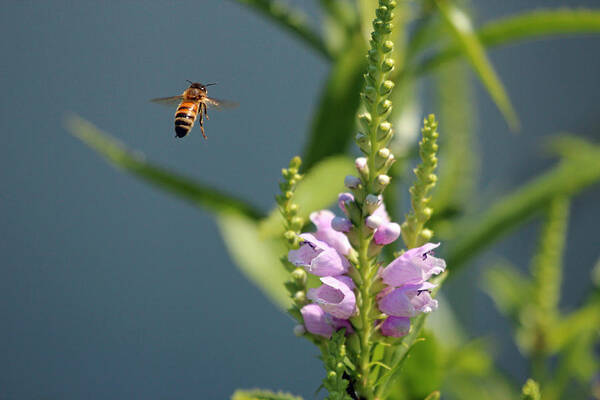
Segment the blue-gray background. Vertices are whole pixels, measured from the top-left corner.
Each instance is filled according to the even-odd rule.
[[[0,7],[1,100],[0,203],[0,399],[30,399],[227,398],[236,387],[282,388],[312,398],[323,373],[314,347],[292,335],[292,321],[268,302],[236,269],[227,254],[210,215],[159,192],[114,169],[66,133],[62,122],[68,110],[80,114],[156,161],[246,198],[265,210],[271,208],[280,168],[303,147],[307,127],[328,68],[322,60],[282,32],[231,1],[206,0],[169,2],[4,1]],[[600,37],[578,37],[524,44],[490,52],[523,121],[522,134],[511,135],[495,107],[478,85],[477,97],[483,165],[481,171],[481,203],[529,179],[552,162],[540,152],[541,137],[559,131],[571,131],[597,139],[600,129]],[[598,255],[597,227],[600,192],[596,187],[573,202],[567,256],[565,309],[578,304],[589,285],[589,270]],[[213,115],[207,126],[209,141],[203,142],[198,131],[181,141],[172,137],[172,112],[146,102],[151,97],[175,95],[185,88],[185,79],[220,82],[210,94],[239,101],[239,109]],[[506,335],[509,330],[477,287],[478,269],[470,269],[445,289],[471,335]],[[497,246],[487,256],[501,255],[524,267],[535,244],[535,223]],[[479,1],[475,7],[482,21],[540,5],[561,6],[564,1]],[[514,346],[500,339],[503,368],[520,381],[527,374]],[[314,2],[294,1],[315,15]],[[433,111],[428,102],[423,111]]]

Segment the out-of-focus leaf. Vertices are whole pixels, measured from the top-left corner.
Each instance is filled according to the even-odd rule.
[[[562,318],[554,328],[548,344],[553,352],[557,352],[564,348],[570,342],[575,340],[586,332],[591,331],[597,331],[600,326],[600,298],[596,295],[591,298],[585,305],[567,316]]]
[[[291,10],[284,2],[277,0],[232,0],[251,8],[259,14],[274,22],[278,25],[294,34],[294,36],[300,39],[311,48],[324,57],[330,60],[334,58],[322,39],[307,23],[308,18],[306,14],[298,10]]]
[[[527,302],[531,301],[528,297],[523,295],[525,293],[530,293],[532,285],[529,277],[524,275],[514,267],[506,262],[502,262],[490,268],[486,269],[484,277],[484,287],[486,292],[491,296],[499,311],[506,316],[511,318],[515,323],[518,322],[518,315],[522,308]]]
[[[303,162],[304,167],[307,171],[322,159],[338,154],[345,154],[355,134],[356,116],[360,101],[360,93],[363,83],[363,76],[366,66],[366,51],[365,42],[357,32],[346,50],[342,53],[331,70],[323,91],[311,125],[309,137],[304,151]]]
[[[324,31],[326,35],[327,45],[335,54],[339,54],[345,46],[348,39],[352,37],[354,32],[358,29],[359,22],[356,8],[354,4],[349,1],[329,0],[320,0],[320,3],[325,12],[323,18]]]
[[[446,259],[450,269],[455,271],[478,252],[543,209],[553,197],[564,195],[571,196],[600,180],[600,149],[589,142],[588,151],[595,151],[598,157],[587,157],[577,160],[564,160],[559,165],[543,175],[524,185],[513,193],[500,199],[485,212],[468,222],[459,225],[457,231],[462,233],[456,240],[451,243],[451,250]]]
[[[467,206],[475,183],[477,167],[479,163],[479,159],[475,149],[473,106],[471,88],[471,82],[468,78],[466,67],[458,63],[454,63],[439,70],[436,76],[437,101],[439,105],[440,157],[439,178],[432,196],[431,207],[434,211],[434,215],[446,215],[449,210],[451,214],[459,212]]]
[[[556,10],[538,10],[496,20],[484,25],[476,34],[483,46],[490,47],[513,43],[521,41],[562,35],[600,33],[600,10],[574,9],[560,9]],[[455,45],[450,45],[426,60],[413,70],[416,75],[427,73],[447,62],[459,57],[462,53],[460,47]]]
[[[396,379],[393,384],[401,386],[407,398],[416,399],[422,399],[435,390],[441,387],[442,380],[444,373],[444,369],[441,351],[440,347],[435,337],[426,332],[423,336],[425,340],[417,345],[411,352],[409,357],[404,364],[399,379]],[[427,379],[423,379],[423,366],[427,364]]]
[[[280,257],[286,253],[284,241],[278,238],[263,239],[259,238],[258,226],[256,222],[238,213],[220,213],[217,218],[218,225],[227,248],[233,259],[242,272],[270,298],[273,302],[284,310],[292,303],[283,283],[288,279],[289,275],[280,262]]]
[[[67,121],[68,128],[71,133],[100,154],[111,164],[124,170],[154,185],[160,189],[173,194],[197,206],[206,208],[213,213],[232,211],[240,213],[251,219],[256,220],[262,216],[261,212],[247,202],[230,195],[221,192],[216,189],[147,162],[142,154],[128,149],[115,139],[98,129],[87,121],[75,116],[70,116]]]
[[[298,215],[306,220],[311,212],[329,207],[337,198],[339,193],[345,190],[343,185],[344,177],[354,172],[354,165],[351,159],[346,156],[335,156],[324,160],[319,163],[308,172],[300,182],[297,187],[294,197],[294,201],[299,207]],[[267,218],[262,221],[260,225],[260,232],[262,237],[272,237],[283,233],[283,228],[281,216],[278,209],[274,209]]]
[[[249,390],[236,390],[232,396],[230,400],[302,400],[302,398],[288,393],[280,392],[275,393],[267,390],[255,389]]]
[[[473,26],[468,15],[448,0],[435,0],[437,5],[465,56],[469,61],[512,129],[518,129],[519,123],[517,115],[501,82],[486,55],[484,48],[473,29]]]

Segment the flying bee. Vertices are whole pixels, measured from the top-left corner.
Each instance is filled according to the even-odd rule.
[[[178,104],[175,114],[174,127],[176,137],[181,138],[187,135],[191,130],[197,118],[198,119],[203,137],[207,139],[203,125],[205,116],[208,121],[207,107],[212,107],[216,108],[231,107],[235,106],[235,103],[220,100],[208,97],[206,88],[217,83],[203,84],[196,82],[187,81],[190,85],[181,95],[170,97],[152,99],[151,101],[168,106],[173,106]]]

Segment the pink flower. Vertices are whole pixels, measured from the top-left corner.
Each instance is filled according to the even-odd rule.
[[[337,318],[327,313],[319,306],[315,304],[310,304],[305,306],[300,310],[303,318],[306,329],[311,333],[325,337],[330,338],[333,332],[345,327],[347,332],[348,333],[354,332],[350,323],[346,320]]]
[[[345,256],[350,252],[351,246],[347,237],[342,233],[337,231],[332,228],[332,220],[336,217],[330,210],[323,210],[321,211],[310,213],[310,218],[317,228],[317,231],[313,234],[317,239],[324,242],[337,250],[340,254]]]
[[[381,333],[386,336],[396,337],[400,337],[404,336],[409,333],[410,329],[410,318],[406,317],[399,317],[389,316],[383,323],[381,326]]]
[[[335,277],[324,277],[320,278],[323,285],[318,288],[309,289],[307,297],[319,305],[326,312],[338,318],[347,319],[355,313],[356,307],[356,299],[353,290],[355,286],[351,278],[347,276],[339,276]]]
[[[399,237],[401,230],[400,225],[392,222],[388,222],[381,225],[376,229],[373,238],[374,242],[378,245],[386,245],[391,243],[395,241]]]
[[[343,274],[348,271],[350,265],[346,258],[339,254],[337,250],[326,243],[317,239],[313,234],[307,233],[299,235],[304,241],[300,244],[300,248],[296,250],[291,250],[288,254],[288,260],[296,266],[303,266],[309,272],[318,276],[335,276]]]
[[[347,214],[346,207],[345,208],[346,203],[354,201],[354,197],[352,193],[346,192],[344,193],[340,193],[338,197],[338,205],[341,210],[346,214]]]
[[[445,260],[433,257],[433,249],[437,248],[439,244],[428,243],[420,247],[411,249],[407,251],[393,261],[384,269],[380,273],[383,282],[389,286],[398,287],[405,285],[419,285],[429,279],[432,275],[436,275],[444,271],[446,267]]]
[[[426,282],[420,285],[407,285],[397,288],[388,287],[379,293],[377,297],[379,309],[384,313],[390,316],[401,317],[413,317],[423,312],[428,313],[436,309],[438,305],[437,300],[432,299],[429,292],[436,285]]]

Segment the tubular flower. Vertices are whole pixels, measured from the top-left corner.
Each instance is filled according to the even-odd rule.
[[[388,315],[388,317],[381,326],[382,335],[397,337],[407,334],[409,330],[405,325],[407,320],[398,320],[390,318],[407,318],[410,325],[410,318],[422,313],[428,313],[438,308],[438,302],[432,298],[430,292],[436,285],[426,281],[432,276],[439,274],[445,270],[446,265],[444,260],[433,256],[433,249],[437,248],[439,244],[428,243],[420,247],[408,250],[378,273],[382,280],[388,286],[377,295],[377,301],[380,311]]]
[[[347,276],[339,276],[337,277],[323,277],[319,280],[324,284],[318,288],[309,289],[307,297],[317,303],[326,312],[338,318],[344,319],[348,319],[355,313],[356,307],[356,298],[353,290],[355,286],[351,278]]]
[[[406,317],[399,317],[389,316],[382,324],[380,329],[382,334],[386,336],[396,337],[400,337],[404,336],[409,333],[410,327],[410,318]]]
[[[401,232],[400,225],[391,221],[383,203],[381,203],[370,216],[367,217],[366,224],[369,228],[375,230],[373,238],[376,245],[386,245],[392,243],[399,237]]]
[[[310,213],[310,219],[318,229],[313,235],[320,241],[324,242],[338,251],[341,255],[345,256],[350,252],[351,246],[347,237],[342,233],[337,231],[332,228],[332,220],[336,217],[330,210],[322,210],[321,211]]]
[[[335,276],[343,274],[347,272],[350,265],[346,258],[339,254],[336,249],[330,246],[326,243],[317,239],[312,233],[305,233],[298,236],[304,240],[300,245],[300,248],[296,250],[290,250],[288,254],[288,260],[296,266],[302,266],[309,272],[317,276]]]
[[[405,285],[399,288],[395,288],[389,287],[380,292],[377,297],[379,308],[382,312],[388,315],[398,317],[413,317],[422,312],[427,313],[437,309],[437,300],[432,299],[428,291],[436,285],[426,282],[420,285]]]
[[[310,304],[305,306],[300,310],[303,318],[306,329],[310,333],[328,338],[330,338],[333,332],[345,327],[348,333],[354,332],[350,324],[347,320],[337,318],[325,312],[322,308],[315,304]]]
[[[439,274],[445,270],[446,264],[444,260],[433,256],[433,249],[437,248],[440,244],[428,243],[420,247],[408,250],[389,264],[380,274],[384,283],[390,286],[397,287],[404,285],[419,285],[428,280],[431,276]]]

